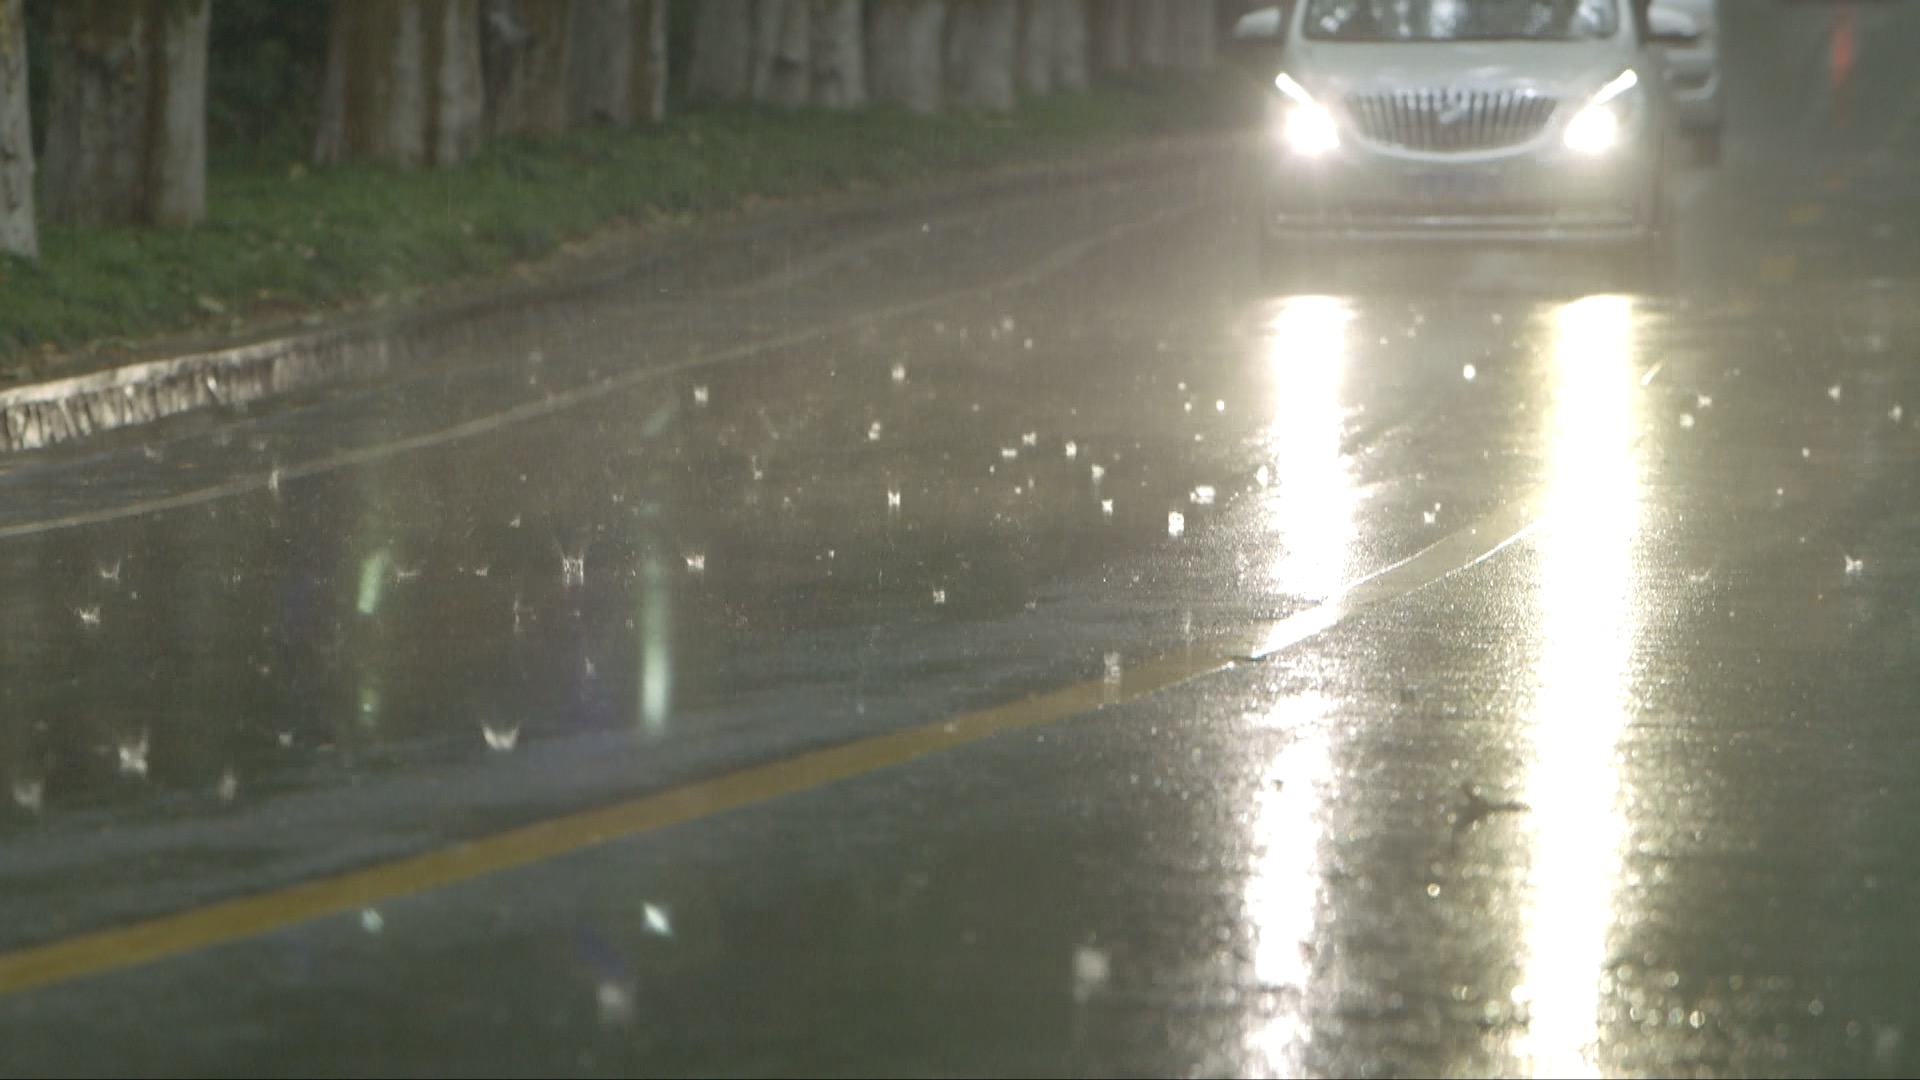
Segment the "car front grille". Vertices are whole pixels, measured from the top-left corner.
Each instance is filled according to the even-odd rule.
[[[1526,90],[1479,91],[1475,90],[1425,89],[1350,95],[1347,100],[1348,110],[1364,137],[1381,144],[1420,152],[1461,153],[1493,150],[1520,145],[1541,134],[1558,105],[1557,99]]]

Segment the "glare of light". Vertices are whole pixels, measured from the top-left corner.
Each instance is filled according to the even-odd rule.
[[[484,741],[491,750],[504,752],[512,750],[516,747],[520,732],[519,724],[499,723],[490,723],[483,721],[481,725]]]
[[[1338,148],[1340,144],[1338,126],[1331,113],[1316,102],[1303,86],[1286,73],[1282,72],[1275,76],[1274,85],[1288,100],[1280,126],[1280,135],[1294,152],[1307,157],[1318,156]]]
[[[1639,79],[1636,70],[1628,69],[1600,89],[1570,122],[1564,134],[1565,145],[1575,152],[1590,155],[1604,154],[1618,144],[1622,119],[1610,103],[1638,85]]]
[[[1613,109],[1605,105],[1591,104],[1582,109],[1568,124],[1564,137],[1565,146],[1578,153],[1595,156],[1604,153],[1619,143],[1620,121]]]
[[[1249,1059],[1244,1073],[1281,1076],[1306,1075],[1304,1053],[1312,1031],[1309,1015],[1324,903],[1325,786],[1332,769],[1331,744],[1320,732],[1329,704],[1320,694],[1283,699],[1266,724],[1277,729],[1312,733],[1276,754],[1253,793],[1251,812],[1251,867],[1243,892],[1243,911],[1252,945],[1252,974],[1255,988],[1278,1003],[1271,1015],[1256,1017],[1243,1047]]]
[[[144,778],[148,773],[148,755],[150,740],[147,732],[143,730],[137,733],[122,736],[117,743],[117,752],[119,771],[122,775],[135,776]]]
[[[1264,368],[1269,377],[1272,414],[1262,495],[1271,537],[1270,575],[1275,587],[1295,601],[1320,605],[1275,625],[1261,651],[1271,652],[1338,620],[1337,596],[1358,573],[1358,508],[1363,495],[1343,446],[1348,420],[1343,400],[1354,311],[1345,300],[1322,296],[1298,296],[1285,300],[1270,326]],[[1243,913],[1252,946],[1252,980],[1273,1011],[1253,1016],[1241,1048],[1248,1058],[1242,1072],[1264,1075],[1304,1075],[1313,1022],[1316,944],[1327,918],[1324,893],[1327,782],[1333,771],[1333,750],[1323,730],[1330,702],[1317,694],[1284,698],[1265,723],[1278,730],[1308,733],[1275,756],[1253,792],[1249,816],[1252,859],[1243,895]]]
[[[1076,949],[1072,961],[1072,990],[1075,1003],[1083,1005],[1106,988],[1110,977],[1111,965],[1108,953],[1096,948],[1083,946]]]
[[[671,937],[673,933],[668,909],[663,905],[646,902],[643,906],[644,927],[647,933],[661,937]]]
[[[1636,70],[1629,68],[1601,88],[1591,100],[1591,104],[1606,104],[1637,86],[1640,80]]]
[[[1300,83],[1284,71],[1276,75],[1274,82],[1276,88],[1284,95],[1298,104],[1309,105],[1314,104],[1313,98]]]
[[[358,688],[358,721],[363,728],[372,729],[379,725],[382,701],[379,687],[368,679],[362,682]]]
[[[671,583],[664,561],[650,550],[642,560],[642,582],[638,623],[640,654],[639,716],[643,733],[656,738],[665,732],[672,701],[673,641]]]
[[[1344,443],[1347,413],[1342,401],[1353,312],[1347,301],[1331,297],[1301,296],[1287,299],[1272,323],[1266,366],[1272,381],[1273,420],[1268,437],[1272,465],[1266,502],[1276,550],[1271,570],[1276,586],[1293,597],[1317,602],[1335,595],[1354,574],[1352,547],[1357,539],[1356,512],[1360,496]]]
[[[1564,306],[1553,317],[1555,401],[1547,438],[1550,464],[1544,529],[1540,531],[1536,678],[1525,789],[1530,858],[1519,981],[1510,996],[1528,1018],[1514,1048],[1523,1069],[1535,1075],[1562,1077],[1599,1075],[1600,991],[1615,914],[1623,831],[1617,741],[1630,710],[1630,656],[1636,631],[1632,550],[1641,526],[1641,489],[1635,449],[1637,386],[1632,334],[1636,311],[1630,298],[1598,295]]]
[[[391,562],[391,554],[383,548],[365,559],[362,564],[357,593],[357,610],[361,615],[370,616],[377,612]]]
[[[1288,146],[1302,156],[1315,157],[1338,149],[1341,143],[1338,125],[1330,112],[1320,105],[1308,103],[1294,105],[1287,110],[1283,124],[1283,135]]]
[[[30,813],[38,814],[44,807],[45,783],[43,779],[37,778],[18,778],[13,781],[11,789],[15,804]]]
[[[624,1026],[632,1021],[634,1012],[634,996],[632,988],[626,984],[615,980],[601,980],[596,987],[596,1003],[599,1019],[603,1025],[611,1027]]]

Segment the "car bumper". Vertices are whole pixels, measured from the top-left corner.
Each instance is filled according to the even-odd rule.
[[[1302,158],[1275,147],[1270,153],[1264,221],[1269,235],[1417,240],[1456,237],[1502,241],[1627,241],[1648,236],[1657,223],[1657,154],[1647,147],[1627,143],[1610,155],[1583,157],[1556,147],[1472,160],[1405,156],[1348,146],[1319,158]]]

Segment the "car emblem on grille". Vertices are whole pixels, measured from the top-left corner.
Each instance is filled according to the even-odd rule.
[[[1435,118],[1441,126],[1452,126],[1467,118],[1471,109],[1470,100],[1466,94],[1455,93],[1447,96],[1444,106]]]

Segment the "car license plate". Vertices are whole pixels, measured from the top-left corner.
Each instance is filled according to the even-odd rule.
[[[1419,173],[1408,177],[1408,194],[1427,201],[1444,202],[1466,202],[1490,200],[1500,197],[1504,189],[1501,175],[1493,172],[1460,169]]]

